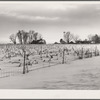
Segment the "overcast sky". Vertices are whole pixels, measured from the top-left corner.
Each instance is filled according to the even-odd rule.
[[[42,34],[43,38],[49,43],[59,42],[59,41],[63,36],[63,31],[70,31],[71,33],[79,35],[80,38],[82,39],[86,38],[88,34],[99,34],[100,36],[100,3],[94,2],[81,2],[83,1],[78,2],[74,2],[62,1],[64,2],[58,1],[52,2],[54,1],[41,1],[35,2],[37,1],[29,2],[9,2],[1,2],[0,0],[0,42],[10,42],[9,38],[10,34],[17,33],[18,30],[24,30],[26,31],[33,30]]]

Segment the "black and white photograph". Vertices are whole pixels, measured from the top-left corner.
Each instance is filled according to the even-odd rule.
[[[22,89],[29,90],[100,90],[100,2],[78,1],[27,1],[29,2],[23,1],[0,1],[0,89],[17,89],[24,90]]]

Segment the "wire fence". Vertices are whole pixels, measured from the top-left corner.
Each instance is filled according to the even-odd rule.
[[[98,44],[97,46],[93,45],[82,45],[84,46],[78,45],[1,45],[0,48],[0,78],[8,77],[10,76],[14,76],[22,74],[25,74],[31,71],[37,70],[38,69],[45,68],[53,66],[60,64],[66,64],[74,60],[79,59],[90,58],[95,56],[99,56],[100,54],[99,50],[100,46]]]

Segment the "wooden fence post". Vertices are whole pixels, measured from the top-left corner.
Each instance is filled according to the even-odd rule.
[[[82,49],[82,58],[83,60],[84,53],[83,46]]]
[[[42,61],[42,44],[41,46],[41,50],[40,57]]]
[[[26,54],[24,50],[23,49],[24,56],[23,67],[23,74],[25,74],[25,58]]]
[[[62,60],[62,64],[64,64],[65,60],[64,62],[65,56],[65,49],[63,49],[63,53],[62,56],[63,54]]]

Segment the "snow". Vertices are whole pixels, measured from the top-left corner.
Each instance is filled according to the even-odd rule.
[[[17,75],[16,76],[12,76],[4,78],[0,78],[0,89],[59,89],[76,90],[95,90],[100,89],[100,61],[100,56],[96,57],[88,58],[85,59],[72,61],[71,63],[61,64],[49,67],[47,67],[39,69],[34,70],[29,72],[29,73]]]

